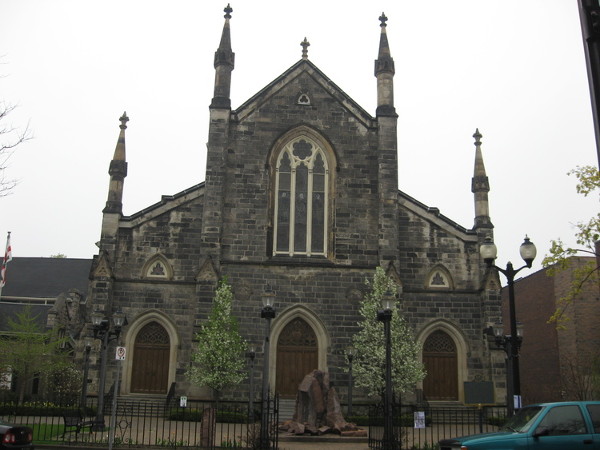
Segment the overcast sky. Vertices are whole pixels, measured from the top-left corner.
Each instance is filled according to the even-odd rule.
[[[232,46],[236,55],[231,94],[234,109],[300,59],[300,43],[305,35],[311,44],[308,58],[373,116],[376,108],[376,80],[373,73],[380,31],[378,18],[383,10],[389,19],[387,31],[395,67],[395,103],[398,114],[399,188],[468,229],[474,222],[473,195],[470,190],[475,150],[472,135],[477,127],[483,135],[483,154],[490,182],[490,209],[499,253],[498,264],[521,263],[518,250],[526,232],[538,248],[537,269],[551,239],[560,237],[573,245],[573,223],[589,218],[598,208],[598,198],[584,199],[575,192],[576,179],[565,174],[577,165],[597,164],[582,40],[576,0],[485,0],[281,1],[232,1]],[[1,0],[0,5],[0,100],[19,105],[8,120],[14,127],[29,124],[36,138],[16,149],[6,175],[21,180],[10,196],[0,199],[0,243],[11,230],[14,256],[48,256],[59,253],[88,259],[95,253],[109,182],[108,169],[119,131],[119,117],[125,110],[130,118],[126,137],[129,172],[125,181],[124,214],[131,214],[204,180],[209,105],[213,92],[213,57],[222,31],[224,1],[72,0]]]

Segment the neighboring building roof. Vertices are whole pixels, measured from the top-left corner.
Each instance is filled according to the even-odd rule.
[[[35,321],[41,331],[46,329],[48,314],[53,305],[51,304],[33,304],[11,303],[0,302],[0,332],[7,332],[10,328],[8,324],[9,320],[16,321],[17,319],[17,314],[21,313],[26,307],[30,307],[32,315],[36,319]]]
[[[85,297],[88,287],[88,279],[93,259],[56,258],[25,257],[13,257],[12,261],[8,262],[6,275],[7,281],[1,292],[2,300],[11,298],[12,302],[19,298],[55,299],[60,293],[66,293],[72,289],[78,289]]]

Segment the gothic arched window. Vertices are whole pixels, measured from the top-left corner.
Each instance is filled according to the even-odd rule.
[[[326,255],[327,249],[329,171],[326,153],[316,142],[306,136],[299,136],[288,142],[279,152],[276,162],[275,181],[274,238],[273,255]]]

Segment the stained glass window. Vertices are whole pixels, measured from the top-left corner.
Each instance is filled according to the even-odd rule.
[[[301,255],[326,255],[328,179],[329,174],[326,157],[320,146],[307,137],[300,137],[291,141],[283,147],[277,160],[276,173],[276,192],[274,246],[274,254]]]

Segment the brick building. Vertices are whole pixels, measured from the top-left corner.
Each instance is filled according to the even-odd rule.
[[[516,318],[523,323],[524,335],[520,358],[520,371],[522,395],[525,403],[582,399],[589,399],[591,393],[590,376],[593,362],[598,363],[600,344],[600,331],[597,325],[600,321],[600,287],[592,282],[586,283],[584,288],[571,305],[566,308],[564,327],[558,327],[548,321],[559,305],[559,300],[567,294],[573,280],[573,270],[586,263],[595,262],[593,257],[574,257],[568,270],[560,271],[554,276],[548,275],[548,269],[543,269],[515,282]],[[504,289],[502,294],[506,318],[508,316],[507,306],[508,294]]]
[[[89,308],[101,309],[108,315],[120,308],[129,318],[122,337],[129,356],[124,365],[122,394],[165,394],[174,383],[176,394],[205,398],[212,393],[191,385],[186,378],[195,333],[209,312],[217,280],[226,275],[234,291],[233,313],[239,318],[241,335],[258,348],[255,380],[260,379],[264,322],[260,320],[261,297],[266,290],[275,292],[277,316],[273,321],[270,339],[270,383],[281,395],[295,395],[298,381],[313,368],[325,369],[344,396],[347,383],[345,351],[357,329],[359,303],[365,292],[365,282],[380,265],[396,281],[402,293],[402,309],[423,347],[423,359],[429,373],[420,388],[429,401],[464,401],[464,381],[489,381],[496,387],[498,401],[503,402],[504,367],[481,334],[486,325],[500,318],[500,294],[497,274],[488,272],[479,255],[479,245],[492,231],[487,198],[489,187],[481,152],[481,134],[475,133],[475,167],[472,186],[475,213],[474,228],[466,229],[398,189],[397,117],[393,97],[394,63],[387,40],[385,15],[381,17],[380,41],[375,68],[378,106],[373,117],[308,60],[308,43],[304,41],[301,59],[235,110],[231,108],[230,91],[234,61],[230,32],[231,9],[226,8],[225,22],[214,60],[215,81],[210,113],[205,181],[129,216],[123,215],[122,197],[127,169],[125,146],[126,114],[121,117],[120,135],[110,166],[109,196],[103,214],[100,249],[93,265]],[[247,396],[245,384],[224,396]]]

